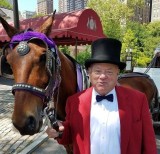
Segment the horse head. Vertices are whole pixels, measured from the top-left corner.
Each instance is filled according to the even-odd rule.
[[[21,32],[10,25],[2,18],[0,16],[0,20],[6,32],[11,39],[9,43],[5,46],[4,51],[6,59],[10,66],[13,72],[15,83],[12,88],[13,93],[15,98],[14,106],[14,110],[12,116],[12,120],[13,124],[19,131],[23,135],[27,134],[32,135],[38,132],[42,125],[42,116],[41,114],[44,107],[46,105],[47,99],[51,99],[51,94],[52,96],[51,90],[56,89],[59,82],[57,81],[58,73],[59,61],[57,54],[57,49],[55,43],[47,36],[50,34],[52,25],[54,19],[55,11],[52,17],[51,15],[36,32],[31,30],[32,29],[25,30]]]

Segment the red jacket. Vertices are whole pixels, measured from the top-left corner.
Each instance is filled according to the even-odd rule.
[[[151,117],[147,101],[146,96],[140,92],[132,89],[125,88],[120,86],[116,86],[116,90],[117,94],[119,111],[120,121],[121,150],[121,154],[157,154],[155,136],[151,120]],[[61,144],[73,144],[73,148],[74,154],[90,154],[90,115],[91,101],[92,87],[84,91],[76,94],[68,98],[66,106],[66,114],[67,112],[66,121],[63,123],[65,128],[62,139],[57,141]]]

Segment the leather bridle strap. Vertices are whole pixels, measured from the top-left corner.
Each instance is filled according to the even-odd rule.
[[[20,90],[22,90],[30,92],[41,98],[43,101],[45,99],[46,95],[45,96],[46,92],[44,89],[38,88],[28,84],[18,83],[16,83],[16,84],[12,86],[12,91],[13,95],[15,95],[15,91]]]

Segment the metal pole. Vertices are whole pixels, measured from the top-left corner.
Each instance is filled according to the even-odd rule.
[[[152,0],[150,0],[150,11],[149,18],[149,22],[151,22],[152,14]]]
[[[78,39],[77,36],[76,38],[75,42],[76,40],[75,45],[75,58],[77,61],[77,51],[78,41],[77,43]]]
[[[13,8],[14,22],[14,27],[17,29],[21,28],[19,26],[19,18],[18,5],[18,1],[17,0],[13,0]]]

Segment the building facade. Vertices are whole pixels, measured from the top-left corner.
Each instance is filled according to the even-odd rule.
[[[145,4],[143,7],[138,7],[140,6],[135,7],[134,11],[134,15],[132,19],[133,21],[137,21],[141,23],[147,23],[155,21],[160,21],[160,0],[144,0]]]
[[[21,13],[22,19],[25,19],[32,18],[35,14],[36,16],[36,12],[30,11],[22,11]]]
[[[151,22],[151,6],[149,5],[151,5],[149,1],[145,1],[145,3],[143,7],[136,6],[134,10],[134,15],[132,19],[134,21],[141,23],[147,23]]]
[[[152,0],[152,11],[151,22],[156,21],[160,21],[160,0]]]
[[[59,0],[59,11],[60,13],[73,11],[76,10],[84,9],[87,5],[87,1],[89,0]]]
[[[67,12],[67,0],[59,0],[59,4],[58,5],[59,11],[60,13]]]
[[[53,12],[53,0],[37,0],[37,13],[40,14],[47,15],[48,14],[52,14]]]
[[[151,0],[144,0],[144,5],[142,6],[139,5],[135,6],[134,10],[134,14],[132,18],[130,19],[133,21],[141,23],[149,23],[151,20]],[[128,6],[130,4],[126,2]]]

